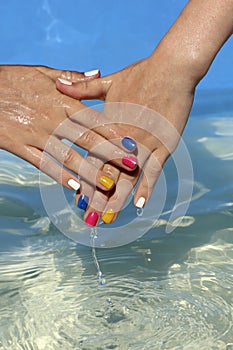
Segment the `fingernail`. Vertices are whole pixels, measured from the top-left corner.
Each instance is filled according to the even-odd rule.
[[[103,213],[102,219],[104,223],[109,224],[111,223],[114,217],[115,213],[112,209],[107,210],[104,214]]]
[[[122,158],[122,162],[123,164],[131,169],[132,169],[136,168],[137,164],[137,159],[135,157],[131,156],[130,157],[128,156],[124,156],[126,157]]]
[[[99,181],[105,188],[110,189],[114,186],[115,183],[114,180],[113,180],[108,177],[103,175],[104,176],[101,176]]]
[[[79,198],[77,206],[81,209],[83,210],[87,210],[86,209],[88,205],[89,199],[89,197],[85,195],[81,195]]]
[[[145,203],[145,198],[144,197],[140,197],[136,203],[136,207],[139,208],[143,208]]]
[[[72,82],[61,78],[58,78],[58,79],[62,84],[71,86],[72,84]]]
[[[90,70],[92,71],[84,72],[84,76],[89,77],[91,77],[98,74],[99,72],[99,70]]]
[[[85,221],[86,224],[90,226],[95,226],[97,222],[99,217],[97,213],[95,212],[90,212],[87,217]]]
[[[132,139],[128,137],[124,137],[122,140],[122,144],[127,150],[132,151],[135,149],[136,145],[136,141],[135,141]]]
[[[68,181],[68,185],[73,189],[76,191],[80,188],[80,184],[76,181],[73,179],[69,179]]]

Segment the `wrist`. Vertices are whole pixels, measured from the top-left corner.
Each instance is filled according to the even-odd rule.
[[[205,74],[204,72],[200,72],[199,68],[198,59],[185,54],[180,52],[173,46],[163,39],[163,40],[152,54],[152,55],[147,58],[147,62],[150,67],[150,72],[151,76],[157,76],[159,71],[161,81],[162,80],[169,82],[168,90],[179,91],[188,91],[191,93],[195,90],[196,86]]]
[[[171,70],[177,70],[178,74],[184,75],[196,86],[200,80],[204,77],[216,55],[225,42],[232,33],[233,29],[232,18],[233,4],[233,0],[190,0],[176,21],[164,37],[154,52],[151,56],[153,61],[159,54],[169,65]]]
[[[185,83],[185,82],[194,88],[207,73],[212,61],[208,61],[205,56],[201,55],[199,51],[190,50],[185,48],[181,48],[180,44],[177,39],[176,43],[168,37],[166,35],[156,49],[149,58],[151,62],[155,62],[160,61],[169,71],[171,75],[178,77]]]

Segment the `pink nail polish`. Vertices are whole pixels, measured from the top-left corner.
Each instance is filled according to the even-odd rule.
[[[85,221],[86,224],[93,227],[94,226],[95,226],[97,222],[99,217],[97,213],[95,212],[90,212],[87,217]]]
[[[137,165],[137,159],[135,157],[131,156],[124,156],[126,157],[122,158],[122,162],[123,164],[131,169],[135,169]]]

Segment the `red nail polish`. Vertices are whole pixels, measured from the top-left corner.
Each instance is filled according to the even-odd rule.
[[[87,217],[85,221],[86,224],[90,226],[95,226],[97,222],[99,217],[97,213],[95,212],[90,212]]]
[[[137,165],[137,159],[135,157],[131,156],[124,156],[126,157],[122,158],[122,162],[123,164],[131,169],[135,169]]]

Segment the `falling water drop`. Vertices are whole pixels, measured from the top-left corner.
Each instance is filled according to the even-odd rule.
[[[142,216],[144,211],[143,208],[137,208],[136,213],[138,217],[141,217]]]
[[[112,302],[111,298],[107,298],[107,299],[106,301],[109,306],[110,304],[111,306]]]
[[[91,229],[90,235],[92,250],[92,254],[95,265],[97,269],[97,276],[99,283],[100,286],[104,286],[106,285],[106,281],[104,277],[103,279],[103,274],[100,268],[100,267],[96,253],[95,242],[95,241],[98,237],[98,232],[96,227],[92,228]]]

